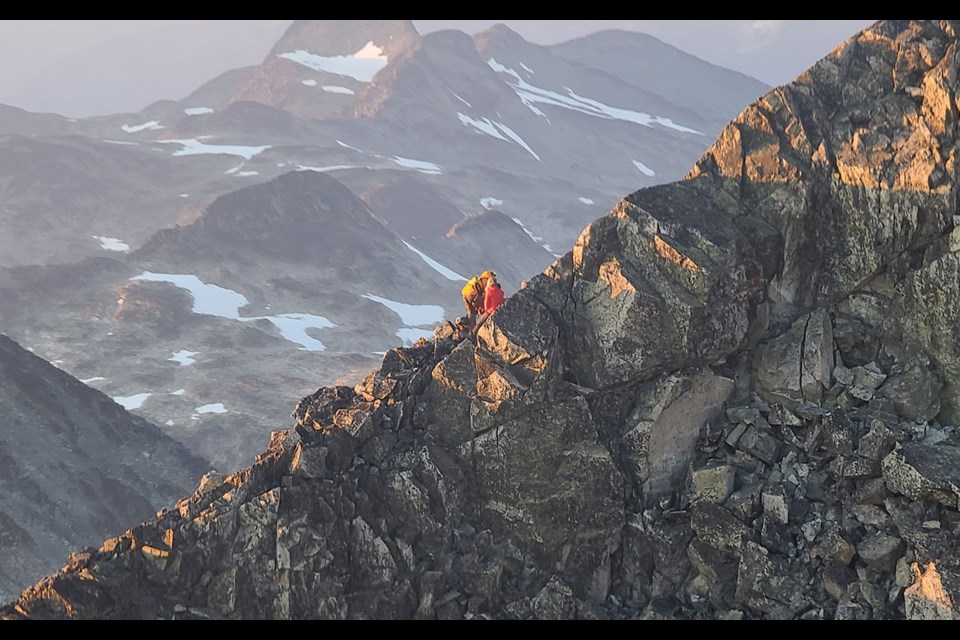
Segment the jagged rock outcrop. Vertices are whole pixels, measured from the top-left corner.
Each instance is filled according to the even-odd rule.
[[[952,21],[883,21],[854,38],[792,82],[764,96],[731,124],[688,176],[707,180],[734,199],[729,214],[744,232],[782,239],[766,270],[774,282],[768,297],[772,322],[785,322],[818,307],[829,309],[843,324],[843,340],[867,343],[851,351],[873,350],[905,366],[917,352],[930,357],[945,377],[942,417],[952,423],[960,420],[957,356],[953,353],[957,335],[954,299],[958,292],[956,247],[957,173],[957,24]]]
[[[883,21],[850,40],[793,83],[769,94],[740,115],[682,183],[638,191],[585,230],[574,249],[510,298],[474,339],[458,342],[447,324],[412,348],[392,351],[362,385],[321,389],[297,404],[294,429],[277,432],[254,466],[226,478],[208,477],[195,494],[116,539],[72,557],[68,565],[0,611],[0,617],[430,619],[957,619],[960,593],[960,442],[953,310],[959,298],[955,270],[957,21]]]

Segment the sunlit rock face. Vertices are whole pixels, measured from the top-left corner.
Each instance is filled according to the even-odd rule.
[[[681,184],[640,192],[626,199],[608,216],[587,227],[574,249],[547,272],[553,282],[536,285],[551,313],[561,318],[561,338],[568,347],[571,372],[577,383],[590,387],[603,387],[647,378],[656,373],[718,361],[745,344],[748,327],[749,296],[748,275],[754,259],[724,213],[698,185]]]
[[[905,361],[919,349],[946,375],[942,417],[950,423],[960,420],[955,316],[957,288],[954,230],[957,207],[957,104],[953,97],[957,80],[956,25],[950,21],[885,21],[862,33],[800,76],[796,82],[773,91],[739,115],[689,175],[708,179],[737,198],[737,208],[730,212],[735,224],[760,226],[780,236],[779,264],[768,265],[772,278],[768,297],[774,322],[790,322],[799,315],[822,305],[845,322],[859,323],[866,332],[883,336],[875,346],[876,356]]]
[[[506,301],[474,339],[458,340],[455,326],[443,325],[412,347],[390,351],[361,385],[322,388],[296,404],[291,430],[277,431],[256,464],[228,477],[207,477],[195,494],[97,549],[74,555],[64,568],[0,611],[5,618],[587,619],[956,619],[960,584],[960,430],[953,416],[957,405],[955,187],[957,33],[953,21],[885,21],[853,38],[796,80],[762,98],[733,122],[682,183],[637,191],[585,230],[574,248]]]

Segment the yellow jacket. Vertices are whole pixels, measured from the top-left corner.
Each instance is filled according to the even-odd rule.
[[[486,288],[490,281],[491,275],[486,277],[486,273],[473,278],[463,287],[462,292],[463,299],[472,305],[478,308],[482,308],[485,294]]]
[[[462,289],[462,295],[465,302],[478,309],[482,309],[487,286],[492,281],[496,281],[497,277],[493,271],[485,271],[481,274],[471,279]]]
[[[482,284],[479,276],[477,276],[468,281],[468,283],[462,288],[462,295],[464,299],[471,300],[482,294],[486,287]]]

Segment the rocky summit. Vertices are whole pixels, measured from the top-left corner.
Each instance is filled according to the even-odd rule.
[[[882,21],[852,38],[793,82],[765,95],[733,121],[682,182],[637,191],[584,231],[575,247],[508,300],[474,340],[457,341],[449,324],[412,347],[390,351],[361,385],[322,388],[295,406],[292,429],[277,432],[254,465],[227,477],[208,475],[194,494],[99,547],[74,554],[64,568],[0,610],[1,618],[466,619],[839,619],[956,619],[960,584],[960,357],[957,353],[960,247],[957,225],[958,21]]]

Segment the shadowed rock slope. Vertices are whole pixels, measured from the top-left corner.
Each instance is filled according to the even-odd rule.
[[[586,229],[573,249],[506,302],[474,341],[454,342],[442,326],[431,341],[387,353],[381,368],[356,387],[323,388],[297,404],[294,429],[278,432],[254,465],[228,477],[208,477],[196,492],[153,520],[83,553],[0,611],[1,617],[429,619],[956,619],[960,582],[960,437],[956,428],[958,259],[957,221],[957,21],[884,21],[857,35],[791,84],[764,96],[730,125],[683,182],[637,191]]]
[[[58,569],[68,553],[102,540],[105,536],[154,516],[158,508],[170,505],[210,469],[207,463],[142,419],[126,412],[120,405],[24,349],[5,336],[0,336],[0,507],[0,597],[11,598],[40,577]]]

